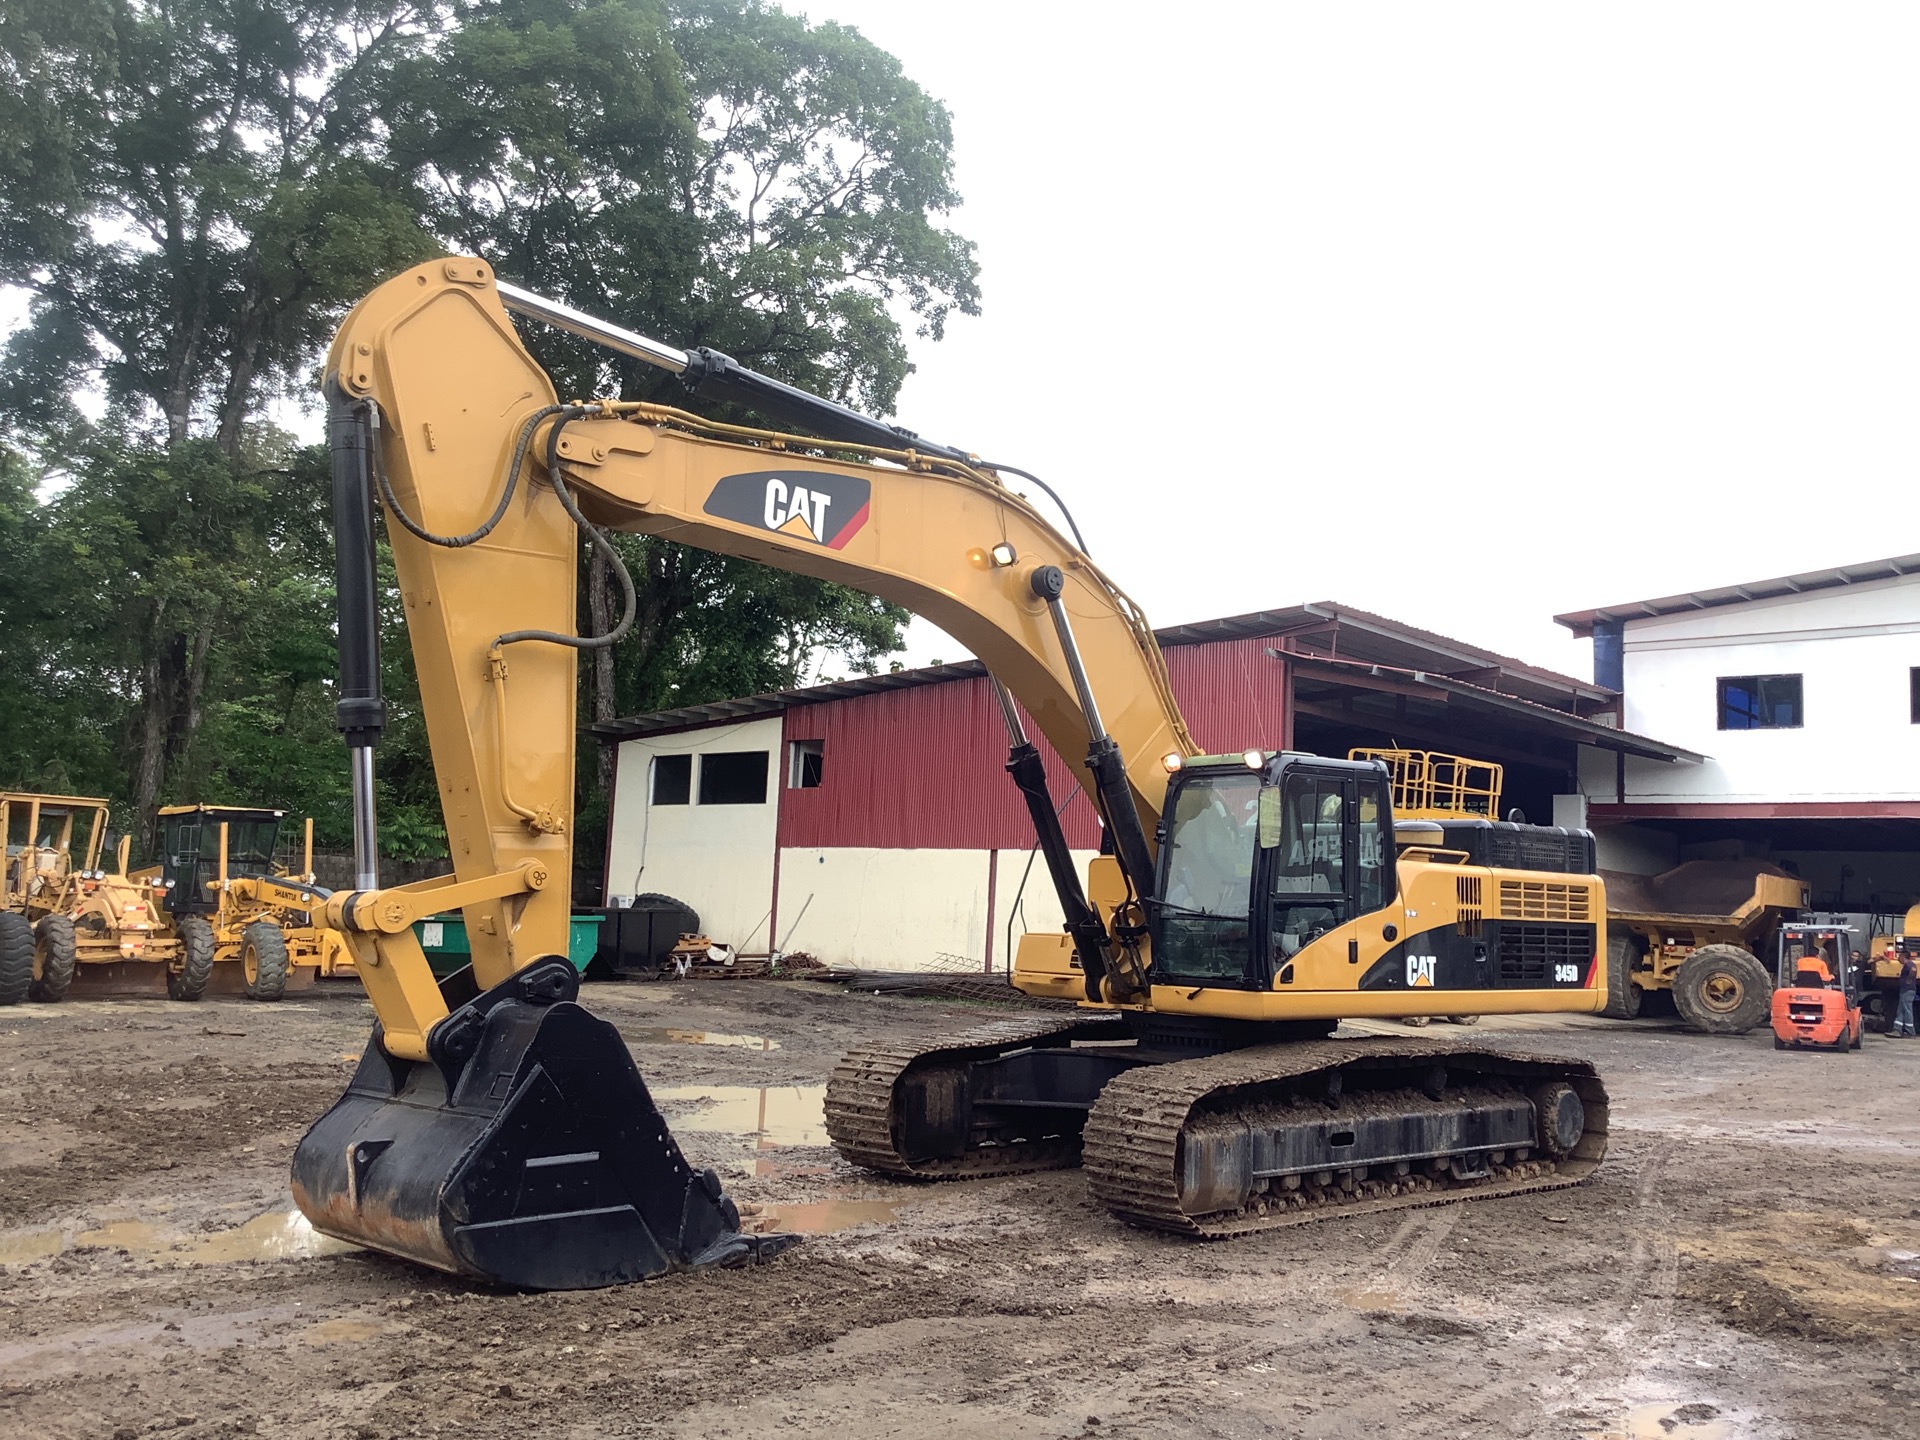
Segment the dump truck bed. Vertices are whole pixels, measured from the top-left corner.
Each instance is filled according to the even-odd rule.
[[[1770,862],[1755,860],[1709,861],[1690,861],[1661,874],[1649,876],[1602,870],[1609,916],[1619,919],[1657,923],[1739,925],[1766,908],[1801,909],[1805,901],[1805,882]]]

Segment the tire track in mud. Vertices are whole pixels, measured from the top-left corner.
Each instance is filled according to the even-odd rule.
[[[1576,1409],[1594,1406],[1600,1396],[1629,1408],[1647,1357],[1660,1352],[1662,1340],[1671,1332],[1678,1279],[1679,1250],[1671,1231],[1673,1215],[1659,1195],[1658,1181],[1665,1168],[1651,1155],[1639,1163],[1634,1174],[1632,1209],[1619,1221],[1633,1233],[1621,1279],[1594,1318],[1592,1347],[1556,1374],[1554,1385],[1542,1393],[1543,1402]]]
[[[1598,1302],[1581,1305],[1572,1333],[1539,1315],[1533,1307],[1508,1312],[1508,1318],[1493,1322],[1510,1332],[1502,1349],[1543,1356],[1555,1348],[1577,1347],[1575,1358],[1542,1374],[1540,1366],[1517,1369],[1508,1375],[1487,1378],[1456,1399],[1431,1398],[1422,1405],[1421,1420],[1436,1433],[1499,1433],[1503,1417],[1519,1433],[1534,1433],[1536,1419],[1590,1404],[1594,1395],[1614,1393],[1591,1382],[1597,1374],[1617,1381],[1613,1389],[1623,1398],[1642,1358],[1671,1327],[1679,1252],[1668,1230],[1670,1218],[1654,1187],[1659,1166],[1647,1162],[1636,1169],[1633,1208],[1615,1222],[1633,1233],[1618,1279]]]
[[[1342,1262],[1295,1296],[1296,1319],[1263,1325],[1243,1341],[1213,1347],[1222,1384],[1236,1374],[1248,1395],[1258,1394],[1268,1407],[1308,1407],[1290,1419],[1328,1418],[1345,1413],[1348,1402],[1292,1393],[1292,1384],[1335,1379],[1350,1364],[1343,1354],[1357,1326],[1363,1329],[1388,1317],[1418,1319],[1423,1312],[1422,1293],[1430,1289],[1426,1277],[1464,1216],[1461,1207],[1434,1207],[1405,1213],[1396,1228],[1375,1249]],[[1239,1433],[1232,1422],[1217,1430],[1196,1433],[1190,1395],[1174,1399],[1170,1370],[1147,1362],[1141,1373],[1161,1373],[1162,1379],[1149,1382],[1132,1396],[1133,1414],[1109,1420],[1108,1436],[1160,1436],[1170,1433],[1229,1435]],[[1177,1362],[1188,1341],[1165,1346],[1168,1357]],[[1298,1313],[1317,1302],[1318,1312]]]

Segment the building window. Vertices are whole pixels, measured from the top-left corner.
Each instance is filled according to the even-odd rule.
[[[767,796],[768,751],[706,753],[701,756],[698,801],[701,805],[764,804]]]
[[[692,756],[685,754],[672,755],[658,755],[653,758],[651,801],[655,805],[686,805],[690,802],[692,767]]]
[[[824,741],[817,739],[791,741],[789,749],[789,761],[788,788],[798,789],[819,788],[822,782],[824,751]]]
[[[1910,717],[1913,724],[1920,724],[1920,667],[1910,668]]]
[[[1803,725],[1802,675],[1772,675],[1765,676],[1721,677],[1718,681],[1718,728],[1722,730],[1741,730],[1765,728],[1799,728]]]

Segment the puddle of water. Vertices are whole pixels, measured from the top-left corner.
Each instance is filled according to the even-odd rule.
[[[756,1150],[785,1147],[826,1146],[829,1142],[824,1123],[824,1086],[757,1087],[689,1085],[657,1088],[652,1092],[657,1100],[702,1102],[686,1116],[672,1117],[673,1126],[695,1132],[728,1134],[754,1138]]]
[[[1589,1433],[1588,1440],[1732,1440],[1732,1422],[1720,1418],[1717,1407],[1701,1403],[1675,1405],[1672,1401],[1633,1406],[1620,1427]]]
[[[1409,1309],[1405,1297],[1390,1289],[1357,1288],[1343,1293],[1340,1298],[1347,1307],[1360,1312],[1387,1312],[1402,1313]]]
[[[0,1235],[0,1265],[21,1264],[52,1257],[69,1249],[93,1247],[123,1249],[135,1255],[151,1256],[169,1266],[217,1265],[242,1261],[314,1258],[349,1253],[360,1248],[318,1233],[298,1211],[264,1213],[236,1228],[196,1237],[163,1232],[149,1222],[134,1220],[119,1221],[84,1231],[42,1230]]]
[[[779,1042],[756,1035],[724,1033],[663,1027],[637,1029],[629,1032],[633,1039],[645,1043],[670,1043],[733,1047],[770,1052],[781,1048]]]
[[[746,1223],[753,1233],[786,1233],[812,1235],[835,1233],[862,1225],[891,1223],[899,1218],[893,1205],[876,1201],[830,1200],[821,1202],[778,1205],[762,1205]]]
[[[399,1327],[387,1322],[351,1317],[343,1317],[318,1323],[306,1329],[300,1337],[304,1342],[321,1345],[344,1343],[358,1343],[377,1339],[396,1332]]]
[[[0,1236],[0,1265],[17,1265],[51,1257],[66,1248],[66,1236],[60,1231],[22,1232]]]

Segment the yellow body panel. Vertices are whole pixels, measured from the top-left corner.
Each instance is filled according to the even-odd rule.
[[[1591,875],[1492,869],[1405,857],[1397,865],[1398,894],[1389,905],[1329,930],[1289,959],[1269,990],[1154,985],[1146,1007],[1163,1012],[1261,1021],[1525,1013],[1599,1013],[1606,1003],[1605,902],[1602,881]],[[1596,924],[1596,950],[1588,983],[1580,988],[1358,989],[1359,978],[1396,944],[1443,926],[1477,926],[1487,920],[1558,920]],[[1082,975],[1066,935],[1025,935],[1016,952],[1013,985],[1035,997],[1085,1000]],[[1117,863],[1102,855],[1089,863],[1088,894],[1098,913],[1106,918],[1124,897]],[[1463,889],[1481,897],[1478,907],[1462,907]]]

